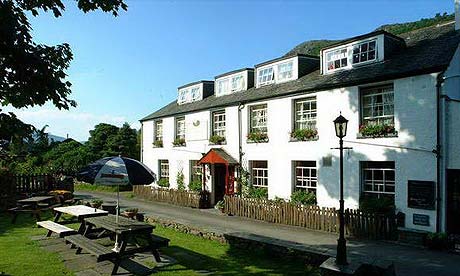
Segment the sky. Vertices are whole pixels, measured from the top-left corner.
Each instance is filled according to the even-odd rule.
[[[32,108],[13,110],[19,118],[40,128],[46,125],[49,132],[55,135],[71,137],[80,141],[86,141],[93,126],[102,122],[120,126],[126,121],[136,128],[140,128],[139,120],[176,99],[177,87],[198,80],[213,80],[216,75],[244,67],[252,67],[256,64],[281,56],[303,41],[315,39],[341,39],[367,33],[384,24],[412,21],[433,16],[437,13],[453,12],[455,0],[353,1],[290,1],[258,0],[210,1],[179,0],[175,1],[125,0],[128,5],[128,12],[122,11],[118,17],[98,11],[85,14],[76,8],[75,1],[65,0],[66,10],[62,17],[56,19],[49,13],[42,12],[36,17],[29,15],[35,42],[51,45],[70,43],[74,57],[68,72],[68,80],[73,84],[70,98],[77,101],[78,106],[67,111],[58,110],[50,104]]]

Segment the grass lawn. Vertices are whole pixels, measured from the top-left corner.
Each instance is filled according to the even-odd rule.
[[[118,187],[114,186],[94,185],[81,182],[76,182],[74,186],[75,191],[91,191],[110,192],[116,192]],[[129,186],[120,186],[120,192],[132,191],[132,186],[128,185]]]
[[[302,261],[278,258],[265,255],[263,252],[243,250],[232,248],[228,245],[194,236],[189,234],[181,233],[171,229],[157,226],[155,234],[171,239],[169,248],[162,249],[162,253],[177,260],[177,264],[160,268],[153,275],[204,275],[199,272],[210,271],[214,275],[319,275],[318,270],[306,266]],[[44,229],[36,228],[34,219],[27,215],[20,215],[15,225],[10,224],[10,217],[0,214],[0,274],[4,273],[12,275],[74,275],[66,270],[62,262],[57,254],[48,252],[39,247],[38,242],[32,241],[30,237],[47,233]],[[51,215],[43,216],[43,219],[49,219]]]

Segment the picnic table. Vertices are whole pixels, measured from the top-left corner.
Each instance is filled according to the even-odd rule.
[[[79,230],[77,231],[82,234],[84,234],[83,233],[85,226],[84,219],[92,217],[104,216],[108,216],[108,212],[103,210],[83,205],[76,205],[72,206],[60,207],[54,208],[55,213],[54,222],[58,222],[62,214],[67,214],[76,217],[79,222],[81,222],[81,225]]]
[[[169,240],[152,234],[154,227],[153,225],[121,217],[118,218],[118,223],[116,220],[116,216],[112,215],[104,216],[86,218],[84,219],[86,227],[85,234],[93,227],[102,228],[115,234],[116,236],[116,242],[114,250],[116,259],[113,271],[114,274],[118,270],[120,259],[124,256],[140,252],[150,251],[157,262],[161,262],[159,251],[158,253],[158,248],[168,245]],[[131,248],[127,249],[128,244],[133,245]]]
[[[16,201],[18,206],[7,210],[13,214],[12,223],[14,224],[16,220],[19,213],[30,213],[34,215],[39,222],[40,216],[41,211],[49,209],[59,205],[52,205],[55,198],[54,196],[36,196]]]

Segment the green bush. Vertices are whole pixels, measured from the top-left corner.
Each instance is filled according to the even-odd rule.
[[[181,191],[184,191],[185,190],[184,175],[182,171],[179,171],[177,174],[177,189]]]
[[[258,143],[261,142],[266,142],[268,139],[268,135],[265,133],[257,131],[252,131],[254,132],[250,132],[247,136],[247,139],[254,142]]]
[[[361,198],[360,203],[360,210],[366,212],[372,213],[387,214],[394,214],[395,212],[394,200],[390,198],[386,197],[379,198],[367,196],[365,196]]]
[[[316,129],[304,128],[306,129],[295,129],[295,130],[291,132],[291,138],[301,141],[304,141],[313,139],[317,137],[318,133]]]
[[[194,191],[198,192],[202,190],[202,185],[201,181],[196,180],[189,182],[188,188],[190,191]]]
[[[248,197],[258,199],[267,199],[268,197],[268,190],[267,188],[257,187],[251,187],[249,188]]]
[[[153,144],[154,144],[155,147],[163,147],[163,141],[161,140],[155,140]]]
[[[218,135],[215,135],[211,136],[209,140],[210,142],[210,143],[218,145],[221,144],[226,141],[226,138]]]
[[[186,143],[185,139],[181,138],[178,138],[173,141],[173,146],[185,146],[186,144]]]
[[[157,184],[161,187],[165,187],[166,188],[170,186],[169,180],[166,178],[161,178],[158,182]]]
[[[396,134],[396,131],[394,126],[393,125],[383,124],[365,124],[361,125],[359,129],[359,133],[363,136],[368,137],[378,137],[385,136],[389,134]]]
[[[291,195],[291,203],[296,204],[311,205],[315,205],[316,203],[316,195],[312,192],[307,191],[303,190],[295,190]]]

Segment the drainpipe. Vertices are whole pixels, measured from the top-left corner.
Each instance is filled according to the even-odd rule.
[[[445,136],[441,136],[441,131],[444,131],[441,127],[441,120],[443,113],[441,102],[442,98],[442,84],[444,81],[444,72],[442,72],[437,75],[436,91],[437,103],[436,109],[437,107],[436,122],[437,127],[436,142],[436,147],[433,151],[436,155],[437,170],[436,175],[436,232],[441,232],[441,187],[440,183],[441,179],[441,148],[442,150],[441,139]]]
[[[239,166],[237,171],[238,179],[242,178],[241,177],[242,164],[243,154],[244,154],[242,148],[242,122],[241,113],[244,107],[245,106],[243,102],[240,102],[238,106],[238,136],[239,156]],[[240,188],[241,190],[241,187],[238,187],[238,192]]]

